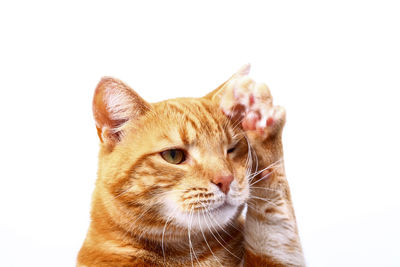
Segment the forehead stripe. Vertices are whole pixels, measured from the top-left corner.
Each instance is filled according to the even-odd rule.
[[[214,111],[213,113],[213,110],[211,110],[209,105],[206,103],[203,102],[201,103],[203,108],[208,112],[209,116],[213,121],[215,126],[216,125],[219,131],[220,129],[220,132],[223,132],[224,130],[221,125],[221,122],[217,120],[218,119],[214,116],[216,115]]]
[[[199,131],[201,128],[201,122],[197,119],[196,114],[194,114],[192,113],[190,105],[189,107],[181,103],[170,103],[169,106],[170,107],[182,115],[184,120],[186,120],[191,124],[195,131]]]
[[[191,125],[194,130],[196,134],[195,138],[197,139],[198,138],[197,133],[201,130],[201,126],[200,122],[194,120],[197,120],[196,116],[190,112],[190,108],[180,103],[169,103],[168,107],[178,113],[182,115],[182,122],[187,122]],[[181,124],[181,127],[178,127],[178,132],[183,143],[188,144],[190,143],[189,132],[188,134],[187,127],[183,126],[187,124],[185,124]]]

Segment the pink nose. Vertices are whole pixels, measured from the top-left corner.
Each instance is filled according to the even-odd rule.
[[[223,176],[218,176],[214,178],[211,182],[217,185],[220,189],[220,190],[226,194],[228,193],[230,188],[230,184],[231,184],[234,178],[233,175],[227,175]]]

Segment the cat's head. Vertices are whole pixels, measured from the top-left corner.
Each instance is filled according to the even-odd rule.
[[[180,230],[189,228],[193,230],[206,232],[225,226],[240,214],[242,207],[249,195],[249,187],[248,178],[251,159],[247,140],[239,122],[226,116],[220,109],[218,95],[223,86],[203,98],[179,98],[151,104],[142,99],[139,95],[122,82],[112,78],[102,78],[96,89],[93,104],[93,109],[97,129],[101,142],[98,177],[95,194],[95,198],[117,224],[126,230],[159,239],[166,227],[176,229],[175,234],[179,235]]]

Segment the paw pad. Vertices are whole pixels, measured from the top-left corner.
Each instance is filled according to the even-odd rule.
[[[273,106],[273,100],[269,89],[265,83],[257,83],[247,76],[241,76],[229,82],[224,90],[221,100],[221,108],[225,114],[234,120],[235,125],[240,120],[244,130],[249,131],[256,131],[262,133],[270,133],[274,130],[282,128],[285,120],[285,112],[283,108],[278,106]]]

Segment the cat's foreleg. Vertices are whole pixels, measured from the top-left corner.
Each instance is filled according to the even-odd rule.
[[[272,105],[272,98],[266,85],[254,83],[250,78],[244,77],[233,83],[222,98],[222,109],[231,116],[241,117],[243,128],[246,132],[253,154],[253,159],[259,163],[254,165],[253,173],[249,178],[251,194],[249,199],[244,231],[245,247],[245,259],[244,266],[305,266],[304,259],[300,242],[288,184],[286,179],[283,159],[282,132],[285,121],[285,109]],[[239,109],[243,114],[232,114]]]
[[[304,266],[304,259],[297,229],[296,220],[292,204],[289,187],[285,174],[283,158],[281,136],[279,135],[269,138],[261,142],[255,138],[251,137],[254,149],[258,157],[260,170],[264,170],[250,181],[251,194],[248,203],[248,209],[245,224],[245,234],[244,234],[246,250],[246,266]]]

